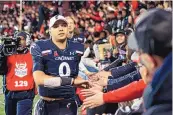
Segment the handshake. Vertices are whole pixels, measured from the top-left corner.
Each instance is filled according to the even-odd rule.
[[[84,80],[80,77],[78,77],[75,79],[74,80],[74,85],[81,86],[85,86],[81,88],[86,88],[80,91],[80,95],[84,96],[86,99],[83,100],[83,104],[82,108],[83,110],[87,108],[94,108],[104,104],[105,103],[103,99],[103,89],[106,85],[107,86],[108,77],[112,75],[110,74],[112,73],[104,71],[100,71],[100,72],[93,74],[88,75],[89,80]]]
[[[95,73],[88,75],[88,79],[90,80],[85,80],[78,76],[78,77],[73,80],[73,84],[74,86],[83,88],[87,89],[93,87],[93,84],[97,84],[103,87],[106,86],[107,86],[108,76],[112,75],[111,74],[110,72],[103,71],[99,71],[101,72]]]

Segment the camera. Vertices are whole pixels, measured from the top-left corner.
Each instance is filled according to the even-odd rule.
[[[20,39],[21,41],[20,37],[15,37],[17,38],[11,37],[9,37],[1,36],[0,39],[2,47],[1,51],[2,51],[5,56],[8,56],[16,53],[17,49],[20,45]]]

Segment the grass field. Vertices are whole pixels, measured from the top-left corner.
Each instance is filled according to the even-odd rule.
[[[0,75],[0,115],[5,115],[4,108],[4,95],[2,93],[2,77]]]
[[[4,96],[5,95],[1,94],[2,88],[2,77],[0,75],[0,115],[5,115],[4,102]],[[39,98],[39,96],[36,96],[34,100],[34,105],[35,105],[36,102]],[[34,106],[33,106],[33,107],[34,107]]]

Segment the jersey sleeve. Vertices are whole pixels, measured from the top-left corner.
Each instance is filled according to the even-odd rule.
[[[79,56],[83,56],[84,52],[84,45],[83,44],[79,44],[79,43],[75,45],[77,45],[76,48],[77,46],[76,52]]]
[[[136,71],[136,63],[134,62],[127,64],[123,66],[121,66],[111,69],[111,73],[114,78],[117,78],[125,75],[134,71]]]
[[[43,71],[44,67],[43,63],[43,59],[42,55],[41,50],[38,44],[34,43],[33,43],[30,48],[30,52],[32,56],[33,62],[33,72],[39,70],[39,71]]]
[[[105,103],[115,103],[127,101],[130,101],[137,98],[141,97],[146,86],[146,85],[142,79],[138,81],[135,81],[123,87],[116,90],[111,91],[103,94],[103,99]]]
[[[141,78],[139,71],[134,71],[130,73],[118,78],[114,79],[109,79],[108,82],[107,89],[108,91],[115,90],[119,88],[123,87],[133,82],[134,81],[139,81]]]

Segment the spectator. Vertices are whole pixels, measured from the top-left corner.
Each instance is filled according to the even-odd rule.
[[[139,17],[139,19],[135,29],[136,30],[134,34],[132,35],[128,41],[131,48],[141,51],[140,61],[143,64],[147,67],[148,75],[148,76],[144,78],[145,81],[148,85],[146,89],[145,88],[144,99],[144,103],[146,111],[143,115],[150,115],[155,114],[160,115],[164,114],[171,115],[172,111],[172,79],[171,75],[172,73],[172,41],[172,13],[161,9],[154,9],[145,13],[145,16],[143,16]],[[152,23],[154,19],[155,23]],[[148,32],[146,35],[146,31]],[[151,26],[146,26],[149,25]]]

